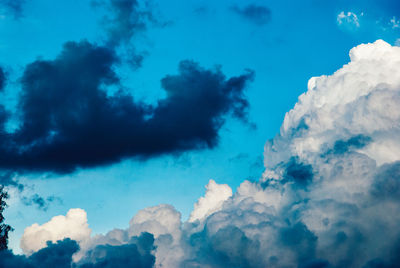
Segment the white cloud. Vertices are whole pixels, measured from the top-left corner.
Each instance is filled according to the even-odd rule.
[[[24,253],[29,255],[37,251],[42,248],[46,247],[46,242],[49,241],[56,242],[57,240],[61,240],[65,238],[69,238],[77,241],[78,242],[82,242],[90,238],[91,230],[88,225],[86,212],[81,209],[77,208],[75,209],[70,209],[66,215],[55,216],[49,221],[41,225],[36,223],[26,228],[20,242],[20,246]]]
[[[360,27],[359,17],[354,13],[349,11],[350,12],[345,12],[343,11],[339,13],[337,17],[337,23],[340,25],[349,25],[357,27],[357,28]],[[361,16],[363,15],[362,13]]]
[[[181,226],[182,224],[181,219],[181,215],[172,205],[162,204],[157,206],[149,207],[139,211],[130,221],[128,232],[130,237],[134,236],[138,236],[143,232],[148,232],[154,235],[156,239],[155,244],[157,248],[155,254],[156,260],[155,267],[177,267],[178,263],[183,257],[183,250],[180,244],[181,242],[182,231]]]
[[[308,91],[300,96],[298,102],[293,109],[286,114],[279,136],[266,144],[264,157],[266,166],[272,167],[294,155],[308,159],[321,153],[334,145],[337,140],[349,138],[361,134],[371,137],[373,142],[358,151],[364,151],[377,162],[381,163],[400,159],[400,154],[395,150],[390,150],[385,153],[379,152],[379,147],[395,146],[400,125],[400,111],[396,108],[399,101],[400,72],[394,71],[399,68],[400,48],[391,46],[386,42],[379,40],[372,44],[360,45],[350,51],[351,62],[330,76],[324,76],[310,79]],[[298,129],[304,126],[308,127],[302,132]],[[391,156],[385,160],[386,154]],[[368,150],[374,146],[374,150]]]
[[[194,205],[194,209],[190,215],[189,222],[193,222],[197,220],[201,220],[205,217],[221,209],[224,202],[225,201],[232,196],[232,189],[228,185],[224,184],[217,184],[214,180],[210,180],[206,187],[206,193],[204,197],[200,197],[196,204]]]
[[[144,232],[149,232],[153,234],[156,238],[164,234],[173,234],[174,239],[179,239],[180,235],[181,215],[173,206],[165,204],[146,208],[139,211],[131,220],[129,224],[129,236],[137,236]]]
[[[395,16],[390,20],[389,24],[393,30],[394,29],[400,28],[400,20],[398,20]]]

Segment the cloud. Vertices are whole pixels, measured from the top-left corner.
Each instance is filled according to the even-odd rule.
[[[355,13],[348,11],[350,12],[346,12],[342,11],[337,16],[337,21],[338,25],[347,26],[345,27],[355,28],[355,29],[360,27],[360,23],[359,18]],[[362,17],[362,14],[361,15]]]
[[[55,60],[38,60],[26,66],[22,79],[22,90],[19,102],[20,126],[15,132],[9,133],[5,131],[4,125],[8,118],[7,113],[0,117],[0,128],[4,137],[0,142],[0,168],[13,170],[70,172],[79,167],[92,167],[116,162],[128,157],[138,157],[143,159],[164,154],[214,147],[218,142],[218,132],[224,122],[227,114],[246,122],[248,103],[244,94],[247,84],[253,79],[254,73],[249,71],[239,76],[227,78],[218,67],[206,70],[193,61],[181,61],[178,75],[168,75],[161,80],[161,85],[167,94],[166,98],[159,100],[155,107],[134,100],[132,95],[123,90],[113,66],[120,61],[113,49],[95,45],[84,41],[79,43],[72,42],[66,43],[60,55]],[[113,89],[116,93],[111,93],[108,89]]]
[[[360,45],[350,50],[350,62],[331,75],[310,78],[307,91],[300,96],[294,108],[286,114],[279,134],[265,144],[264,158],[266,168],[259,182],[244,181],[231,197],[229,187],[210,181],[205,196],[200,198],[194,208],[191,216],[199,220],[182,222],[180,213],[168,205],[161,205],[141,210],[132,219],[127,230],[113,230],[105,235],[92,236],[81,250],[81,256],[93,256],[93,249],[101,245],[101,252],[108,252],[108,247],[121,247],[123,252],[128,251],[130,242],[143,232],[154,233],[154,247],[148,246],[155,257],[155,267],[386,267],[399,267],[400,232],[398,226],[400,219],[400,144],[398,139],[400,132],[400,113],[397,108],[400,104],[400,49],[380,40],[373,43]],[[222,197],[217,197],[216,191],[222,193]]]
[[[232,197],[226,200],[220,209],[207,216],[201,221],[183,223],[180,247],[186,254],[175,262],[191,267],[338,267],[381,267],[378,265],[397,266],[400,235],[398,228],[400,204],[397,194],[400,179],[399,166],[400,154],[398,138],[400,132],[400,114],[396,108],[400,103],[400,73],[392,70],[399,70],[400,49],[379,40],[374,43],[357,46],[350,51],[351,61],[333,74],[310,79],[307,92],[300,96],[297,104],[286,115],[279,134],[266,143],[264,156],[266,169],[259,182],[243,182]]]
[[[6,74],[3,69],[3,68],[0,67],[0,91],[1,93],[4,89],[6,84],[7,77],[6,79]]]
[[[48,208],[51,203],[55,201],[61,202],[61,199],[54,196],[50,196],[46,198],[44,198],[40,196],[37,194],[33,194],[32,196],[28,197],[24,196],[21,200],[24,205],[29,206],[35,206],[40,210],[47,211]]]
[[[46,247],[46,242],[48,241],[55,242],[67,238],[78,241],[80,243],[82,243],[90,237],[91,230],[88,226],[87,219],[87,215],[85,211],[81,209],[70,209],[65,217],[61,215],[53,217],[49,222],[39,225],[36,223],[26,228],[21,239],[20,246],[24,253],[29,255],[41,249]]]
[[[237,6],[234,6],[230,9],[234,12],[239,15],[243,18],[257,25],[261,26],[266,24],[270,22],[271,16],[271,10],[267,7],[259,5],[251,4],[250,4],[246,6],[242,8],[241,8]]]
[[[107,245],[99,245],[89,251],[86,255],[86,257],[79,262],[78,267],[86,268],[121,267],[126,267],[149,268],[154,266],[155,258],[151,253],[154,248],[154,238],[152,234],[144,233],[137,237],[132,237],[130,241],[126,244],[117,246]]]
[[[156,262],[156,267],[176,267],[179,263],[178,261],[183,258],[184,252],[180,244],[182,238],[181,221],[181,214],[171,205],[162,204],[157,206],[146,208],[138,212],[131,220],[127,232],[129,237],[138,235],[144,232],[148,232],[153,234],[155,239],[155,245],[157,249],[155,252]]]
[[[0,0],[0,6],[4,7],[7,11],[8,11],[17,19],[23,16],[23,8],[25,4],[26,0]]]
[[[154,9],[150,1],[124,0],[92,0],[91,3],[93,7],[97,8],[102,7],[106,15],[104,15],[101,21],[101,25],[105,32],[105,46],[115,49],[120,55],[123,60],[135,69],[141,67],[142,63],[147,52],[143,51],[138,51],[134,45],[134,40],[145,33],[149,26],[164,26],[168,24],[161,22],[157,17]]]
[[[48,241],[45,247],[29,256],[19,255],[15,255],[10,251],[6,250],[0,251],[0,267],[21,268],[31,268],[38,267],[49,268],[56,267],[67,268],[72,267],[89,268],[122,267],[129,267],[148,268],[153,267],[155,258],[152,254],[154,239],[152,235],[148,233],[144,233],[137,237],[132,237],[128,244],[118,246],[104,245],[97,246],[88,252],[84,259],[77,263],[73,263],[73,254],[78,253],[79,247],[77,242],[68,238],[60,240],[55,243]]]
[[[400,28],[400,20],[397,20],[395,16],[392,16],[394,17],[390,20],[389,25],[390,25],[392,29]]]
[[[218,230],[215,234],[209,235],[205,230],[202,232],[193,234],[190,238],[190,244],[194,251],[194,258],[188,259],[184,261],[184,267],[260,267],[265,267],[263,263],[259,262],[261,256],[259,254],[259,243],[248,238],[243,231],[236,227],[232,226],[228,226]]]
[[[0,185],[5,186],[9,186],[14,187],[20,191],[18,192],[22,192],[24,190],[25,186],[19,182],[18,178],[16,176],[15,172],[10,171],[6,171],[0,174]]]
[[[154,20],[153,15],[146,2],[142,7],[139,2],[135,0],[110,0],[108,6],[110,10],[113,15],[112,18],[105,18],[106,22],[108,26],[107,30],[109,38],[109,42],[113,44],[118,44],[122,42],[129,42],[134,36],[140,32],[145,30],[147,23]]]
[[[56,243],[48,242],[46,247],[42,249],[28,257],[21,255],[15,255],[10,251],[6,250],[0,251],[0,267],[19,268],[28,268],[41,267],[46,268],[57,267],[66,268],[71,267],[72,260],[72,256],[75,252],[79,250],[79,246],[76,242],[68,238],[61,241],[57,241]]]
[[[216,183],[214,180],[210,180],[206,187],[206,192],[205,196],[200,198],[196,204],[194,205],[194,209],[190,215],[189,222],[192,222],[197,220],[201,220],[207,216],[221,209],[222,205],[226,200],[232,196],[232,190],[229,186],[225,184],[221,185]]]

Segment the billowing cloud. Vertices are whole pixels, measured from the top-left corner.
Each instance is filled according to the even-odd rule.
[[[206,193],[204,197],[199,198],[198,202],[194,205],[194,209],[190,215],[189,222],[194,222],[192,221],[200,220],[209,215],[215,212],[221,208],[223,204],[228,198],[232,196],[232,190],[229,186],[225,184],[223,185],[217,184],[214,180],[210,180],[206,188]]]
[[[48,241],[46,247],[43,248],[29,256],[21,255],[15,255],[10,251],[6,250],[0,251],[0,267],[15,268],[34,268],[38,267],[49,268],[57,267],[66,268],[74,267],[87,268],[124,267],[150,268],[154,266],[155,258],[151,253],[154,249],[154,239],[152,235],[148,233],[144,233],[137,237],[132,237],[127,244],[117,246],[105,245],[99,245],[88,251],[84,258],[77,262],[73,262],[73,254],[78,253],[79,247],[77,242],[68,238],[60,240],[55,243]]]
[[[112,49],[84,42],[70,42],[65,44],[62,53],[54,60],[37,60],[26,67],[22,79],[22,90],[19,102],[20,126],[12,133],[6,132],[4,125],[8,117],[7,113],[0,110],[0,133],[3,137],[0,142],[0,169],[69,172],[78,167],[89,167],[111,163],[130,157],[147,158],[163,154],[180,152],[189,150],[214,147],[218,142],[218,132],[229,114],[242,120],[246,120],[248,104],[244,94],[247,85],[253,78],[253,73],[249,71],[239,76],[228,78],[218,68],[206,70],[193,61],[181,61],[178,75],[168,75],[161,80],[161,85],[168,97],[158,101],[158,105],[152,106],[139,102],[135,102],[132,95],[123,91],[113,67],[119,60]]]
[[[131,220],[129,224],[128,233],[129,237],[139,235],[140,233],[147,232],[154,234],[156,250],[155,253],[156,260],[155,265],[158,267],[177,267],[184,254],[183,248],[181,246],[182,233],[181,224],[182,224],[181,215],[173,206],[163,204],[157,206],[146,208],[138,212]]]
[[[230,9],[234,12],[239,15],[243,18],[257,25],[263,25],[268,24],[271,18],[271,10],[267,7],[259,5],[251,4],[248,5],[243,7],[234,6]]]
[[[20,246],[24,253],[29,255],[41,249],[46,247],[47,241],[55,242],[67,238],[81,242],[85,242],[90,237],[91,231],[87,222],[87,215],[85,211],[81,209],[70,209],[66,215],[66,216],[61,215],[53,217],[50,221],[45,223],[42,225],[34,224],[26,228],[20,242]]]
[[[84,259],[80,260],[77,266],[84,268],[125,267],[150,268],[154,266],[155,258],[152,252],[155,249],[154,244],[154,238],[152,234],[144,233],[137,237],[132,237],[128,243],[116,246],[108,245],[99,245],[88,251]]]
[[[72,259],[72,255],[79,250],[79,246],[76,242],[68,238],[61,241],[57,241],[56,243],[48,242],[46,247],[42,249],[28,257],[21,255],[15,255],[10,251],[6,250],[0,251],[0,267],[19,268],[31,268],[40,267],[47,268],[56,267],[67,268],[71,267]]]
[[[105,251],[110,247],[126,246],[142,232],[154,233],[154,247],[150,251],[155,257],[155,267],[386,267],[399,267],[400,215],[400,143],[398,139],[400,132],[400,77],[400,49],[379,40],[374,43],[357,46],[350,51],[350,62],[330,76],[323,76],[310,79],[307,92],[300,96],[294,108],[286,114],[279,134],[265,145],[265,170],[259,182],[244,181],[232,196],[227,186],[209,182],[206,193],[196,204],[190,221],[182,222],[180,215],[171,205],[161,205],[144,209],[134,216],[127,230],[114,230],[107,234],[91,237],[87,247],[81,250],[82,260],[92,255],[93,249],[99,246]],[[215,192],[220,192],[223,197],[217,198]]]

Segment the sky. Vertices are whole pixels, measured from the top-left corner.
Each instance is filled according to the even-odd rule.
[[[170,1],[102,0],[0,0],[0,136],[0,183],[6,186],[10,196],[5,214],[6,222],[15,229],[10,235],[9,246],[15,254],[27,254],[24,260],[35,266],[39,253],[56,246],[69,249],[74,262],[84,265],[107,265],[96,257],[96,250],[110,252],[110,258],[118,258],[117,250],[135,253],[136,259],[122,261],[141,267],[328,267],[393,267],[395,254],[388,254],[395,246],[382,244],[371,235],[379,227],[354,223],[339,230],[340,220],[328,231],[322,233],[316,222],[322,210],[332,211],[332,221],[350,213],[350,207],[360,207],[359,218],[368,221],[376,216],[367,204],[376,203],[383,190],[382,180],[390,180],[390,194],[398,191],[398,143],[395,138],[399,133],[399,85],[400,4],[394,0],[208,1],[204,0]],[[278,230],[248,230],[249,221],[258,226],[265,221],[251,215],[240,217],[251,211],[273,218]],[[381,245],[374,258],[358,257],[350,250],[360,243]],[[336,245],[337,256],[327,254],[330,232],[335,232],[335,241],[346,240],[343,246]],[[399,211],[398,198],[382,201],[382,212]],[[397,237],[394,226],[399,218],[381,221],[389,236]],[[321,204],[330,200],[348,200],[348,203],[322,208],[307,200],[317,200]],[[229,247],[218,243],[226,235],[247,243]],[[347,183],[344,178],[371,178],[368,182]],[[290,241],[292,231],[301,236],[300,242]],[[259,254],[264,248],[271,249],[268,259]],[[174,242],[166,243],[168,234]],[[41,227],[47,235],[40,237]],[[51,219],[59,215],[57,224]]]

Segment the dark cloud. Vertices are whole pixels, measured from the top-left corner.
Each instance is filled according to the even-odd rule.
[[[214,147],[218,142],[218,132],[225,120],[225,116],[229,114],[244,121],[246,120],[248,105],[244,93],[247,83],[253,79],[253,73],[249,71],[242,75],[228,79],[218,68],[208,70],[191,61],[182,61],[179,66],[179,74],[167,76],[160,82],[168,97],[159,101],[157,106],[150,106],[135,101],[131,95],[121,90],[111,95],[105,90],[109,87],[122,88],[113,67],[119,62],[114,50],[84,42],[79,43],[69,42],[64,47],[60,55],[54,60],[37,60],[26,67],[22,79],[22,89],[18,107],[21,120],[20,127],[13,133],[8,133],[4,130],[5,114],[3,121],[3,129],[0,133],[3,137],[0,143],[0,165],[3,169],[69,172],[78,167],[88,167],[112,163],[131,156],[146,158],[168,153],[177,153],[189,150]]]
[[[206,228],[201,232],[191,235],[190,240],[190,245],[194,251],[194,258],[186,261],[184,267],[240,267],[244,268],[253,267],[265,267],[265,263],[262,263],[259,250],[260,247],[257,241],[253,241],[246,236],[242,230],[234,226],[227,226],[217,231],[217,233],[209,235]]]
[[[26,0],[0,0],[0,6],[4,7],[7,11],[11,13],[16,19],[20,18],[23,14],[23,8],[25,4]]]
[[[391,248],[388,253],[389,257],[385,260],[381,258],[376,258],[366,263],[366,265],[362,267],[365,268],[395,268],[400,267],[400,239],[398,239]]]
[[[64,268],[70,268],[72,261],[72,255],[79,250],[78,244],[74,241],[67,238],[61,241],[57,241],[57,243],[48,242],[47,247],[42,249],[28,257],[21,255],[14,255],[11,251],[7,250],[0,251],[0,267],[15,268],[34,268],[38,267],[49,268],[57,267]]]
[[[298,263],[306,263],[310,260],[314,259],[317,242],[317,236],[309,230],[303,223],[299,222],[291,226],[282,228],[279,232],[279,238],[282,244],[292,250],[296,253],[298,259]]]
[[[314,173],[311,165],[307,164],[301,162],[298,157],[291,157],[289,161],[286,165],[285,167],[285,171],[283,177],[285,182],[291,181],[304,185],[312,181],[313,177],[314,177]]]
[[[263,25],[268,24],[271,18],[271,10],[267,7],[259,5],[251,4],[250,4],[246,6],[241,8],[237,6],[235,6],[231,7],[231,10],[242,17],[243,18],[257,25]]]
[[[374,182],[371,188],[371,192],[374,197],[381,199],[400,201],[400,161],[393,162],[395,163],[386,164],[379,168],[376,175],[375,174]]]
[[[93,0],[92,4],[95,8],[100,6],[104,8],[107,15],[103,17],[101,24],[105,31],[106,35],[106,46],[115,48],[123,46],[126,49],[118,51],[123,54],[123,58],[134,68],[140,68],[146,52],[139,52],[132,43],[133,39],[146,31],[149,25],[162,25],[156,18],[149,1],[125,0]]]
[[[47,211],[48,208],[50,204],[56,201],[57,201],[60,203],[62,202],[61,199],[55,196],[50,196],[46,198],[42,197],[37,194],[33,194],[32,196],[28,197],[24,196],[21,200],[24,205],[29,206],[35,206],[40,210]]]
[[[88,268],[102,268],[111,267],[115,268],[124,267],[149,268],[154,266],[155,258],[151,252],[155,249],[153,244],[154,240],[153,235],[147,233],[143,233],[138,237],[132,237],[128,244],[116,246],[106,245],[101,245],[97,246],[92,250],[88,252],[84,259],[77,263],[72,263],[72,255],[78,251],[79,247],[76,241],[67,238],[61,241],[57,241],[57,243],[47,242],[47,246],[28,257],[21,255],[14,255],[12,251],[6,250],[0,251],[0,268],[35,268],[39,267],[48,268],[58,267],[63,268],[77,267]]]
[[[188,242],[188,248],[190,248],[190,252],[186,257],[182,267],[240,267],[244,268],[271,267],[292,267],[285,264],[289,256],[294,256],[299,267],[326,267],[327,262],[315,259],[318,237],[307,228],[304,224],[300,222],[282,227],[275,226],[274,223],[268,220],[262,223],[254,225],[250,223],[242,229],[232,225],[220,228],[214,233],[210,233],[208,226],[212,221],[207,223],[202,231],[191,235]],[[251,232],[262,229],[266,231],[272,228],[276,238],[272,241],[265,242],[258,236],[252,239],[247,236],[243,229],[247,229]],[[253,219],[258,216],[257,213],[249,217]],[[215,217],[221,220],[220,216],[216,215],[210,217]],[[279,250],[276,251],[275,245],[279,245]],[[265,247],[265,243],[269,243],[270,247]],[[236,211],[237,215],[241,215],[240,211]],[[233,216],[233,222],[235,222],[235,216]],[[280,254],[277,257],[274,253]]]
[[[55,244],[49,241],[46,248],[40,250],[29,257],[29,261],[33,263],[35,267],[49,267],[47,268],[56,267],[71,267],[72,259],[72,255],[79,250],[78,244],[73,240],[67,238],[63,240],[56,243]]]
[[[5,186],[9,186],[17,188],[21,193],[23,191],[25,187],[23,184],[19,183],[19,181],[16,177],[16,176],[15,172],[7,171],[6,171],[1,174],[0,175],[0,185]]]
[[[331,267],[330,263],[328,261],[324,260],[313,260],[305,263],[301,263],[299,266],[299,268],[327,268]]]
[[[122,268],[126,267],[145,268],[153,267],[156,258],[152,255],[152,251],[155,249],[154,244],[154,238],[152,234],[148,233],[143,233],[138,237],[132,237],[129,243],[127,244],[115,246],[109,245],[100,245],[89,251],[84,260],[81,261],[82,265],[78,267],[87,268]]]
[[[3,91],[4,88],[6,84],[6,75],[3,69],[3,68],[0,67],[0,92]]]
[[[109,41],[113,46],[122,42],[129,42],[134,36],[140,32],[145,30],[147,26],[147,23],[153,19],[153,16],[150,9],[146,9],[141,8],[137,0],[109,0],[109,7],[112,14],[111,18],[107,17],[105,22],[109,38]]]
[[[333,150],[333,153],[338,154],[342,154],[347,152],[351,150],[352,149],[361,149],[373,141],[370,137],[360,134],[350,138],[351,139],[345,140],[339,140],[335,142]]]

